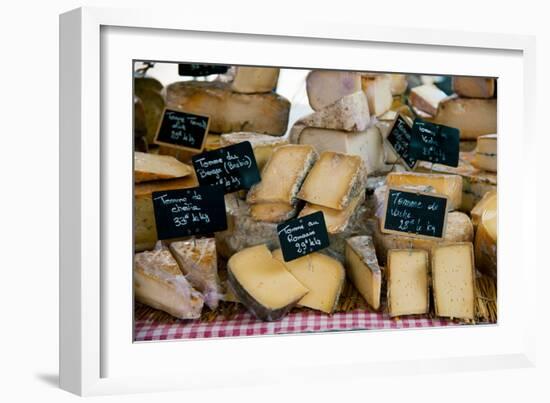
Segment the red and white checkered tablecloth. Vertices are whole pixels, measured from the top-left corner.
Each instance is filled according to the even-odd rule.
[[[271,322],[265,322],[257,320],[249,313],[240,313],[229,320],[220,318],[211,322],[191,321],[179,321],[172,323],[164,323],[147,320],[136,320],[135,325],[135,341],[148,341],[199,338],[250,336],[332,331],[378,329],[420,328],[456,325],[457,323],[444,319],[420,317],[405,317],[398,319],[392,319],[386,314],[368,312],[364,310],[356,310],[351,312],[334,314],[330,316],[312,311],[306,311],[292,312],[279,321]]]

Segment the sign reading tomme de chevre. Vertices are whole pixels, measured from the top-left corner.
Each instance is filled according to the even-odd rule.
[[[315,212],[315,213],[281,223],[277,227],[278,236],[284,260],[290,261],[300,257],[325,248],[329,246],[329,239],[324,217],[322,212]]]

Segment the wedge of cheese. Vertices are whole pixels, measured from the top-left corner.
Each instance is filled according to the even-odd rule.
[[[444,235],[442,240],[417,238],[413,237],[393,234],[385,234],[380,231],[380,220],[376,219],[369,220],[369,222],[376,248],[378,260],[383,267],[387,261],[388,251],[392,249],[399,249],[412,248],[425,250],[429,252],[433,246],[443,242],[472,242],[474,238],[474,233],[473,226],[469,217],[464,213],[455,211],[447,214],[447,222]]]
[[[363,159],[368,173],[372,174],[386,172],[390,170],[391,166],[385,163],[384,145],[382,137],[378,128],[374,125],[363,131],[357,132],[348,132],[340,130],[336,130],[306,127],[294,125],[290,135],[291,142],[301,144],[309,144],[315,147],[317,152],[332,151],[359,156]]]
[[[371,308],[376,311],[380,309],[381,303],[382,279],[383,281],[382,271],[378,263],[373,241],[370,236],[362,235],[352,237],[346,240],[345,255],[345,265],[347,274],[356,288],[366,301]]]
[[[158,239],[156,229],[152,198],[152,192],[158,191],[189,188],[198,186],[197,176],[193,173],[183,178],[159,181],[147,182],[136,184],[134,188],[134,247],[136,252],[152,249],[155,245]]]
[[[252,204],[261,203],[284,203],[294,206],[297,202],[297,195],[301,185],[317,158],[317,154],[314,148],[308,145],[284,145],[276,148],[261,173],[262,180],[251,188],[247,196],[247,201]]]
[[[359,73],[346,71],[314,70],[307,75],[306,82],[306,90],[310,106],[313,110],[318,111],[332,104],[345,96],[361,91],[361,77]]]
[[[407,89],[408,86],[407,77],[405,74],[387,74],[390,78],[391,84],[391,92],[393,96],[401,95],[405,93]]]
[[[431,269],[432,285],[435,308],[435,313],[437,316],[469,320],[474,320],[475,306],[475,274],[473,250],[472,243],[455,243],[435,246],[431,253],[432,260]]]
[[[190,175],[192,172],[192,168],[173,157],[139,152],[134,152],[134,181],[137,183],[162,179],[168,179],[184,177]]]
[[[199,238],[189,240],[172,242],[169,247],[181,270],[193,287],[202,293],[205,304],[213,310],[217,308],[219,301],[223,298],[218,271],[215,238]]]
[[[200,317],[204,301],[202,295],[193,288],[182,273],[176,261],[168,249],[159,243],[154,250],[139,253],[134,256],[134,294],[137,301],[166,312],[179,319],[195,319]]]
[[[235,70],[235,75],[231,85],[231,89],[236,92],[243,93],[263,93],[270,92],[276,88],[280,70],[279,68],[263,67],[255,67],[237,66]]]
[[[481,220],[481,216],[487,208],[496,209],[497,201],[497,190],[491,190],[485,194],[482,198],[473,208],[470,212],[470,216],[475,230]]]
[[[486,134],[493,134],[497,132],[497,104],[496,99],[455,98],[451,97],[440,102],[437,113],[431,121],[436,123],[460,129],[460,140],[470,140]]]
[[[227,133],[243,131],[283,136],[286,132],[290,107],[290,102],[283,97],[272,92],[261,94],[241,94],[231,90],[231,84],[217,81],[185,81],[173,83],[166,87],[166,102],[168,106],[176,108],[192,113],[210,116],[210,122],[209,131],[215,133]]]
[[[496,278],[497,274],[497,239],[498,235],[497,226],[497,198],[495,197],[487,203],[481,217],[477,228],[475,242],[475,257],[476,267],[483,273]]]
[[[448,96],[436,86],[432,84],[426,84],[424,85],[418,86],[411,89],[409,97],[409,101],[412,107],[424,112],[431,116],[435,116],[437,113],[439,103]]]
[[[296,207],[286,203],[258,203],[250,206],[250,214],[253,219],[257,221],[262,221],[274,223],[279,223],[288,220],[292,218],[296,215],[297,209]]]
[[[387,274],[388,278],[387,290],[388,312],[391,317],[416,314],[424,314],[429,312],[428,252],[423,250],[409,249],[396,249],[389,251],[388,256]]]
[[[273,153],[275,148],[282,145],[288,144],[288,140],[282,137],[261,134],[249,132],[238,132],[234,133],[222,134],[220,138],[220,146],[223,147],[240,143],[247,141],[251,143],[258,168],[261,171]]]
[[[327,230],[329,234],[335,234],[344,231],[348,224],[350,219],[360,204],[364,203],[365,197],[365,192],[362,192],[354,198],[352,200],[347,207],[342,210],[334,209],[315,204],[307,203],[301,211],[298,217],[302,217],[320,211],[323,213],[324,218]]]
[[[365,190],[367,175],[366,169],[361,158],[356,156],[328,151],[326,151],[321,154],[319,159],[315,164],[306,178],[298,195],[299,198],[310,203],[339,210],[345,209],[356,196]]]
[[[494,78],[475,77],[462,77],[454,76],[452,80],[453,90],[459,95],[464,97],[479,98],[491,98],[495,95],[496,81]]]
[[[272,252],[274,258],[283,263],[289,272],[302,284],[310,291],[303,298],[298,301],[298,305],[321,311],[328,314],[332,313],[336,307],[342,290],[345,278],[345,270],[342,264],[337,260],[326,255],[315,252],[288,262],[284,261],[281,249],[278,249]]]
[[[393,102],[392,91],[392,83],[390,78],[386,75],[375,75],[365,74],[361,76],[362,82],[362,89],[366,94],[368,102],[370,114],[374,116],[380,116],[389,110]]]
[[[272,321],[280,319],[308,293],[308,289],[303,285],[288,271],[283,263],[273,257],[266,245],[262,244],[239,251],[230,258],[227,265],[229,283],[233,292],[254,316],[261,320]]]
[[[437,174],[433,174],[410,172],[393,172],[387,175],[387,187],[394,187],[419,186],[429,186],[433,188],[436,193],[442,194],[448,196],[448,210],[452,211],[460,208],[462,200],[462,179],[459,175]]]
[[[497,137],[496,133],[491,135],[485,135],[477,137],[477,145],[472,163],[477,168],[493,172],[497,172]]]
[[[356,132],[365,130],[369,122],[369,108],[365,92],[359,91],[352,94],[344,96],[344,97],[318,111],[304,117],[298,120],[295,125],[300,125],[304,127],[331,129]]]

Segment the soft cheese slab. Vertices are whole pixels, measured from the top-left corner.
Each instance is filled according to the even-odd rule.
[[[281,249],[278,249],[273,252],[273,257],[285,265],[289,272],[302,284],[310,291],[298,302],[298,305],[321,311],[329,314],[333,312],[336,307],[345,279],[345,270],[341,263],[337,260],[321,253],[315,252],[285,263]]]
[[[168,179],[184,177],[190,175],[192,172],[192,168],[173,157],[140,152],[134,152],[134,181],[137,183],[162,179]]]
[[[180,319],[195,319],[200,317],[204,301],[202,295],[191,286],[181,271],[176,261],[167,248],[163,247],[159,243],[154,250],[139,253],[134,256],[134,294],[137,301],[166,312]]]
[[[298,195],[299,198],[310,203],[339,210],[344,210],[354,198],[365,189],[367,174],[363,161],[360,157],[341,153],[326,151],[321,154],[319,159],[315,164],[306,178],[302,187]]]
[[[272,321],[280,319],[308,293],[308,289],[303,285],[288,271],[283,263],[273,257],[266,245],[262,244],[239,251],[228,260],[228,277],[232,290],[241,302],[259,319],[266,321]]]
[[[437,316],[469,320],[473,320],[475,311],[475,277],[474,260],[472,243],[455,243],[435,246],[431,253],[432,259],[431,271],[432,275],[432,284],[435,307],[435,312]]]

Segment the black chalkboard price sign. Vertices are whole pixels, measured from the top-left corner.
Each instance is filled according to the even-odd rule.
[[[411,138],[411,127],[404,118],[404,117],[398,114],[390,130],[386,139],[404,164],[408,170],[413,170],[416,164],[417,160],[411,156],[409,149]]]
[[[448,199],[447,196],[443,195],[421,192],[416,192],[399,188],[390,187],[388,190],[386,203],[381,230],[386,233],[395,233],[401,235],[407,234],[409,236],[423,238],[435,238],[440,239],[444,236],[446,224]]]
[[[179,63],[178,66],[178,74],[181,76],[190,76],[194,77],[207,76],[213,74],[223,74],[227,72],[230,66],[224,65],[196,64],[188,63]]]
[[[324,217],[322,212],[317,212],[303,217],[290,220],[282,223],[277,226],[279,241],[282,251],[283,257],[285,261],[290,261],[300,257],[325,248],[329,246],[329,240]]]
[[[154,141],[157,144],[198,153],[202,151],[206,142],[207,135],[210,122],[209,116],[196,114],[174,109],[165,108],[160,122],[157,131]]]
[[[230,193],[242,189],[248,189],[253,185],[261,180],[261,178],[250,142],[246,141],[193,156],[192,161],[200,185],[222,185],[226,193]]]
[[[459,155],[460,133],[459,129],[454,128],[425,121],[417,118],[413,123],[409,153],[414,159],[443,164],[448,166],[457,167],[459,162]]]
[[[155,192],[152,193],[152,198],[158,239],[167,239],[195,235],[207,234],[227,229],[227,220],[223,188],[219,186],[208,186]]]

